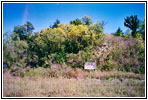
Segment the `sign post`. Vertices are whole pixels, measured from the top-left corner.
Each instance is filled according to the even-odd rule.
[[[86,62],[84,65],[84,69],[91,69],[95,70],[96,68],[96,62]]]

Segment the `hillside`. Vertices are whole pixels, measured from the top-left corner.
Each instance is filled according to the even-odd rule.
[[[25,24],[20,26],[15,26],[13,32],[9,35],[4,33],[3,50],[3,95],[6,97],[24,97],[32,96],[30,97],[39,96],[51,97],[60,96],[67,96],[90,97],[94,96],[105,97],[145,97],[145,27],[144,20],[140,25],[137,16],[131,16],[126,18],[124,23],[131,31],[130,33],[125,35],[119,27],[116,32],[112,34],[104,34],[104,22],[98,22],[92,25],[92,18],[88,16],[84,16],[82,20],[78,19],[71,21],[66,24],[61,24],[58,19],[53,25],[48,28],[44,28],[39,32],[33,32],[34,27],[30,21]],[[136,29],[134,28],[134,24],[138,28]],[[134,19],[136,23],[132,24]]]
[[[33,97],[37,96],[46,97],[60,97],[58,96],[66,97],[64,96],[73,97],[97,97],[95,96],[104,97],[123,97],[135,97],[144,96],[145,92],[145,75],[143,74],[136,74],[132,72],[139,68],[138,64],[134,63],[139,59],[132,57],[131,58],[132,54],[130,56],[131,50],[129,53],[129,48],[127,52],[127,47],[132,48],[134,47],[135,43],[136,40],[134,38],[130,37],[125,38],[121,37],[117,37],[110,34],[106,34],[104,38],[105,38],[105,42],[102,46],[98,47],[93,50],[94,54],[98,59],[99,64],[97,64],[97,68],[94,72],[94,70],[85,70],[82,68],[78,68],[74,67],[72,68],[67,65],[63,65],[54,63],[51,64],[49,68],[41,68],[43,67],[36,68],[32,68],[28,67],[24,68],[19,67],[15,64],[12,66],[10,70],[4,69],[4,73],[3,75],[4,81],[4,85],[3,89],[4,93],[4,96],[17,97]],[[82,58],[79,58],[79,55],[76,55],[77,57],[70,62],[75,63],[79,63],[77,61]],[[128,63],[130,67],[119,67],[119,65],[124,65],[124,66]],[[106,59],[108,62],[108,59],[112,60],[108,63],[106,63]],[[109,58],[109,57],[113,56],[113,58]]]

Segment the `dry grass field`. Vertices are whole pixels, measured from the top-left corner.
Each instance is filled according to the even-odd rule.
[[[7,71],[3,75],[3,96],[6,97],[144,97],[145,95],[145,86],[144,75],[142,74],[137,74],[126,72],[98,72],[98,76],[100,76],[100,78],[93,78],[89,77],[81,78],[69,78],[59,77],[57,78],[51,77],[31,76],[33,77],[27,76],[22,77],[18,76],[14,76],[10,75]],[[91,74],[93,73],[88,73]]]

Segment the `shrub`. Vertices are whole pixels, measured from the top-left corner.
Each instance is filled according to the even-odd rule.
[[[104,71],[102,70],[108,71],[112,70],[113,66],[111,62],[111,60],[109,60],[102,66],[101,70]]]
[[[79,49],[78,44],[74,41],[72,41],[66,40],[64,44],[65,44],[65,48],[64,49],[66,53],[78,53]]]
[[[130,71],[130,66],[128,65],[124,67],[124,70],[128,72]]]
[[[56,63],[62,64],[63,63],[67,61],[66,54],[66,53],[62,51],[56,54],[54,60],[55,58]]]
[[[72,54],[67,54],[67,65],[68,65],[74,68],[83,68],[83,62],[81,56],[82,55],[76,54],[70,53]]]
[[[136,37],[136,42],[134,46],[135,50],[136,55],[137,53],[137,58],[139,62],[140,68],[139,66],[139,70],[138,68],[136,72],[141,73],[145,73],[145,46],[142,35],[141,34],[137,34]]]

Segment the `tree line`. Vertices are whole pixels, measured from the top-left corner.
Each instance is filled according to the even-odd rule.
[[[142,35],[143,39],[145,39],[145,20],[141,21],[138,19],[137,15],[133,15],[135,16],[127,16],[125,19],[124,26],[130,29],[131,30],[131,34],[133,37],[137,37],[136,36],[138,33]],[[114,34],[116,36],[123,36],[124,34],[120,28],[120,26]]]
[[[23,67],[23,68],[28,66],[33,67],[43,67],[47,68],[48,66],[49,68],[52,63],[58,63],[64,65],[81,67],[83,66],[85,62],[89,60],[95,61],[98,58],[94,57],[91,57],[91,60],[90,55],[93,56],[93,51],[92,53],[88,52],[88,50],[92,50],[92,51],[98,47],[102,46],[104,42],[104,38],[105,34],[103,33],[104,25],[105,25],[104,21],[93,24],[91,23],[93,22],[92,18],[88,16],[84,16],[82,19],[78,19],[78,18],[72,21],[71,21],[67,24],[61,24],[59,20],[58,19],[54,22],[55,23],[48,28],[45,28],[40,31],[42,32],[34,32],[33,34],[34,27],[31,22],[27,22],[26,24],[20,26],[20,25],[14,27],[14,29],[9,38],[5,37],[4,37],[3,50],[3,64],[7,64],[8,68],[9,68],[14,65],[18,66],[19,67]],[[145,33],[145,22],[144,20],[141,24],[137,16],[129,16],[131,17],[126,17],[125,20],[124,25],[129,28],[132,32],[131,31],[131,35],[134,39],[139,33],[142,38],[143,38],[144,41]],[[81,55],[81,60],[80,62],[76,61],[77,62],[76,64],[74,60],[73,55]],[[116,36],[123,36],[123,33],[120,28],[113,34]],[[72,63],[69,62],[69,59],[72,59]],[[3,34],[6,36],[8,35]]]

